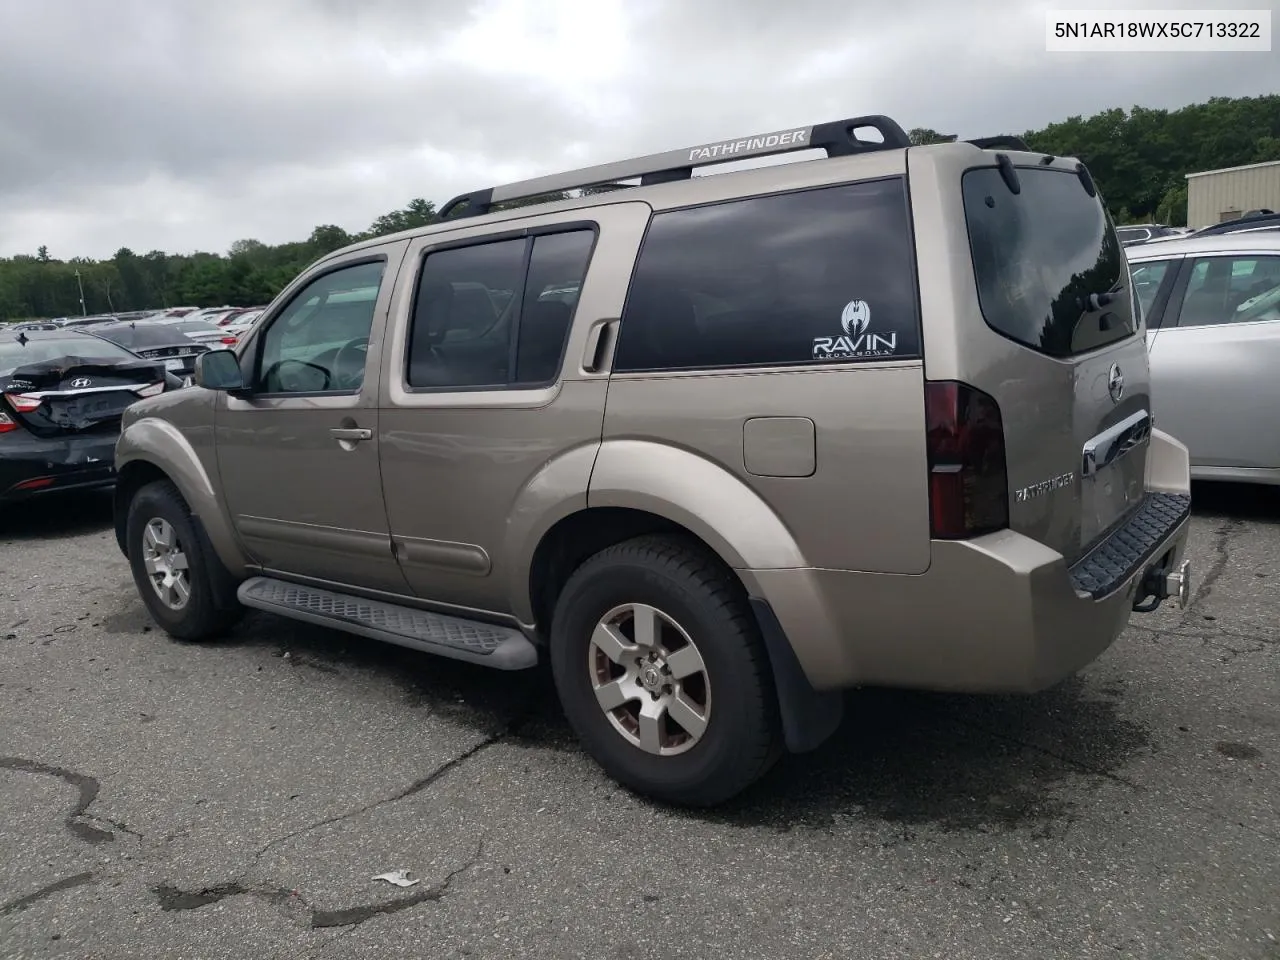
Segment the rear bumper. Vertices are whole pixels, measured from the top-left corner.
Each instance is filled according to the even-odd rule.
[[[47,493],[108,486],[115,482],[114,453],[117,434],[72,435],[67,437],[42,438],[23,432],[11,432],[0,437],[0,501],[12,501]]]
[[[1185,447],[1159,435],[1152,443],[1163,446],[1148,464],[1148,496],[1137,514],[1072,567],[1056,551],[1011,530],[966,541],[933,541],[931,565],[924,574],[912,576],[809,569],[742,571],[750,591],[771,606],[810,684],[817,690],[869,685],[979,693],[1030,692],[1049,687],[1091,663],[1116,640],[1151,584],[1175,581],[1183,561],[1189,526],[1190,497]]]

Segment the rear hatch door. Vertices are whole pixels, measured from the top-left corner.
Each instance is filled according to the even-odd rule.
[[[977,313],[960,331],[960,378],[993,396],[1000,406],[1005,434],[1011,528],[1052,547],[1071,562],[1131,516],[1145,497],[1145,470],[1152,423],[1148,356],[1124,251],[1100,196],[1083,166],[1016,154],[1003,171],[988,151],[984,165],[965,170],[961,177],[964,211],[976,287]]]
[[[19,367],[0,382],[8,412],[24,427],[37,436],[48,437],[87,432],[109,432],[117,430],[124,410],[142,397],[162,393],[165,385],[163,364],[139,359],[115,361],[75,357],[66,358]]]

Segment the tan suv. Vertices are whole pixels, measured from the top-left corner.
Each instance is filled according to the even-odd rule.
[[[1185,447],[1154,428],[1142,323],[1119,240],[1087,169],[1074,160],[1037,154],[1010,137],[911,148],[902,128],[885,117],[866,117],[715,143],[481,191],[450,201],[439,224],[357,244],[321,259],[283,291],[236,350],[202,354],[194,387],[133,405],[118,446],[117,532],[147,609],[171,636],[201,640],[228,629],[244,605],[496,669],[526,669],[548,658],[565,713],[590,754],[620,783],[665,800],[706,806],[730,798],[762,775],[783,750],[812,750],[839,725],[843,688],[873,685],[979,692],[1039,690],[1081,669],[1113,642],[1133,611],[1188,596],[1189,459]],[[694,167],[816,148],[828,157],[695,177]]]

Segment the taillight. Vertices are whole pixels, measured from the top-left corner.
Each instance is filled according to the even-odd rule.
[[[235,345],[238,341],[237,337],[228,335],[221,338],[220,342],[225,345]]]
[[[7,414],[0,410],[0,434],[11,432],[18,429],[18,424]]]
[[[134,391],[139,397],[148,397],[157,395],[163,392],[165,386],[164,382],[158,382],[148,385],[135,388]]]
[[[43,401],[42,397],[36,397],[19,394],[5,394],[5,397],[16,411],[22,413],[34,411],[40,407]]]
[[[938,539],[965,539],[1008,527],[1008,494],[1004,434],[999,406],[992,397],[966,384],[952,381],[929,381],[925,388],[927,447],[930,487],[931,536]]]

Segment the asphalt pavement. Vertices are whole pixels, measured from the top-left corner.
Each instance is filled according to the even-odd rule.
[[[849,693],[845,725],[817,754],[788,758],[739,802],[707,814],[655,806],[616,787],[580,751],[561,716],[546,673],[498,674],[255,613],[226,642],[178,644],[151,626],[109,529],[109,498],[96,495],[0,511],[0,958],[262,959],[267,958],[822,958],[1280,958],[1280,489],[1197,487],[1191,553],[1198,575],[1192,606],[1136,616],[1121,640],[1080,675],[1034,697],[960,697],[871,690]],[[372,877],[402,869],[419,882],[403,888]]]

